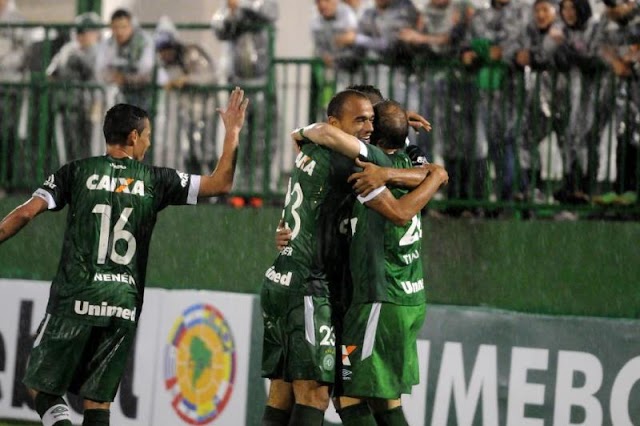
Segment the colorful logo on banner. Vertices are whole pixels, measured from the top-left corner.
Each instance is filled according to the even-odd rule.
[[[236,358],[234,340],[229,326],[220,311],[208,304],[195,304],[186,309],[174,324],[165,349],[164,374],[166,389],[172,393],[172,405],[177,414],[186,422],[193,425],[203,425],[211,422],[222,413],[232,394],[236,365]]]

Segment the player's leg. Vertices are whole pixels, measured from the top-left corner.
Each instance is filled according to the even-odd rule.
[[[272,285],[264,282],[261,293],[261,305],[263,313],[263,323],[264,327],[263,334],[262,377],[270,379],[269,392],[265,409],[262,419],[262,426],[283,426],[288,424],[294,401],[291,383],[284,381],[284,364],[286,349],[286,340],[283,326],[287,311],[289,294],[287,290]]]
[[[84,401],[84,416],[82,426],[108,426],[110,419],[110,402],[99,402],[86,399]]]
[[[369,405],[374,413],[375,421],[378,426],[408,426],[408,423],[404,414],[400,398],[389,400],[379,399],[373,399],[369,400]]]
[[[271,379],[270,382],[269,392],[265,409],[262,420],[262,426],[284,426],[289,424],[289,420],[294,401],[292,385],[282,379]]]
[[[291,303],[291,307],[287,320],[288,346],[285,367],[285,378],[292,380],[295,403],[291,416],[290,425],[319,425],[323,423],[324,413],[329,404],[329,385],[334,382],[336,349],[335,348],[335,337],[331,319],[332,312],[328,296],[328,289],[324,283],[312,283],[317,287],[313,291],[314,295],[301,296]]]
[[[43,426],[71,426],[70,413],[69,408],[65,401],[61,396],[49,394],[45,392],[39,392],[33,389],[29,389],[30,394],[34,400],[36,410],[41,418]]]
[[[375,426],[376,422],[371,410],[366,401],[362,399],[344,396],[341,396],[334,399],[334,404],[339,415],[344,426]]]
[[[81,357],[92,327],[63,318],[47,314],[39,327],[29,359],[23,381],[29,390],[30,395],[34,398],[35,406],[44,426],[64,426],[71,425],[69,408],[62,397],[67,390],[77,367],[81,362]]]
[[[136,331],[135,325],[128,321],[116,321],[106,327],[93,327],[92,331],[87,344],[87,349],[83,355],[83,361],[76,372],[69,387],[70,391],[84,398],[84,413],[83,426],[109,426],[110,404],[113,401],[128,362]]]

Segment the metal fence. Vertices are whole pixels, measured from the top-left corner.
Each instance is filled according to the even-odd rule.
[[[383,63],[364,62],[348,72],[328,69],[318,59],[274,58],[267,83],[244,87],[253,104],[242,137],[235,194],[280,200],[293,164],[294,152],[288,133],[296,127],[325,119],[325,107],[333,94],[351,84],[373,84],[389,97],[430,119],[434,129],[429,133],[410,133],[411,142],[422,147],[431,161],[446,165],[451,181],[432,206],[451,213],[492,214],[503,211],[553,213],[563,209],[585,214],[615,212],[637,214],[640,170],[640,85],[637,79],[619,80],[602,68],[586,76],[572,72],[515,72],[501,67],[469,71],[457,63],[420,63],[396,68]],[[113,102],[112,88],[95,84],[48,81],[43,71],[51,57],[53,41],[46,37],[39,59],[43,67],[27,74],[21,82],[0,82],[0,188],[7,190],[28,190],[41,183],[45,176],[67,161],[104,152],[101,128],[104,112]],[[154,140],[148,161],[197,173],[208,173],[215,165],[222,143],[223,128],[214,110],[225,102],[230,85],[188,86],[179,90],[164,90],[160,85],[149,85]],[[181,30],[208,30],[205,25],[178,25]],[[64,24],[45,27],[45,33],[63,28]]]

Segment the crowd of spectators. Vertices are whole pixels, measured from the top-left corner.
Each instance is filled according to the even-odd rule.
[[[491,0],[484,3],[468,0],[316,0],[310,27],[314,56],[322,62],[323,99],[351,84],[374,83],[387,96],[431,119],[433,132],[410,135],[411,143],[422,146],[432,161],[445,164],[450,176],[448,198],[537,201],[545,182],[545,159],[539,146],[553,142],[560,148],[555,160],[563,174],[562,187],[554,188],[554,198],[563,203],[607,202],[613,200],[633,203],[637,195],[640,134],[640,0],[537,0],[533,1]],[[175,145],[159,143],[153,154],[155,162],[197,173],[210,169],[215,161],[215,109],[221,102],[217,94],[192,88],[217,84],[237,84],[249,89],[266,86],[271,65],[267,26],[277,23],[279,13],[277,0],[226,0],[210,21],[213,33],[224,46],[223,60],[214,60],[202,46],[182,41],[170,18],[163,17],[154,31],[144,31],[130,12],[121,8],[111,14],[108,32],[97,14],[88,13],[78,16],[66,42],[45,69],[50,81],[67,83],[64,90],[54,91],[52,128],[58,162],[100,153],[100,119],[105,107],[124,101],[154,112],[158,118],[156,138],[177,139]],[[266,168],[258,165],[275,157],[278,143],[275,137],[277,103],[264,89],[254,92],[236,190],[248,194],[265,192]],[[28,82],[29,55],[34,56],[31,29],[12,27],[0,29],[0,79],[2,83]],[[12,157],[27,132],[20,112],[24,110],[25,92],[18,87],[0,83],[0,112],[3,118],[0,140],[0,151]],[[0,0],[0,22],[25,22],[12,1]],[[11,160],[0,169],[0,180],[12,182],[15,173]],[[601,194],[597,182],[610,181],[619,195]],[[260,199],[236,199],[236,203],[260,205]],[[157,99],[152,82],[164,88]],[[267,190],[277,191],[275,180],[270,181]]]

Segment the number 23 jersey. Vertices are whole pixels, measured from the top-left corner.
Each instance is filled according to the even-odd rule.
[[[113,319],[135,324],[139,316],[143,298],[150,240],[158,212],[169,205],[197,204],[200,176],[182,173],[173,169],[150,166],[129,158],[117,159],[107,156],[100,156],[71,162],[52,174],[34,194],[47,201],[49,210],[57,211],[69,205],[61,258],[51,288],[47,312],[76,318],[84,322],[103,326]]]

